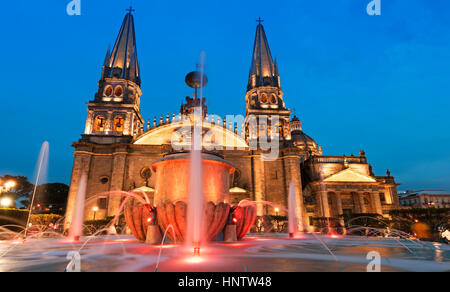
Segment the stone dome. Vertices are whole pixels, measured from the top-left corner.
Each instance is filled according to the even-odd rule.
[[[303,132],[301,122],[298,117],[294,116],[290,123],[291,135],[291,140],[295,147],[302,148],[307,151],[312,151],[313,153],[320,152],[320,148],[313,138],[312,138]]]
[[[318,146],[314,139],[309,136],[302,131],[292,131],[291,134],[293,144],[298,147],[304,147],[318,149]]]
[[[317,145],[315,141],[309,136],[303,132],[301,131],[295,131],[291,133],[293,143],[297,146],[300,145],[311,144],[312,146]]]

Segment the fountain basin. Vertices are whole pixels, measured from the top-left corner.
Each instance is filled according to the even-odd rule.
[[[233,214],[233,218],[237,219],[236,220],[236,228],[237,238],[238,240],[242,240],[245,236],[249,232],[251,228],[255,223],[257,216],[257,208],[254,206],[247,206],[243,207],[239,206],[234,209]]]
[[[173,242],[182,242],[186,240],[187,234],[187,204],[180,201],[174,204],[170,202],[161,205],[157,207],[157,213],[158,223],[162,230],[167,230],[171,225],[173,228],[173,233],[170,229],[166,236]],[[224,229],[229,217],[231,205],[222,202],[217,204],[210,202],[204,206],[203,227],[203,239],[207,241],[213,241]]]
[[[152,164],[152,168],[156,173],[156,181],[154,203],[157,207],[169,202],[175,203],[180,202],[188,202],[190,193],[190,164],[191,162],[189,153],[170,154]],[[229,192],[231,175],[235,170],[234,166],[230,163],[215,155],[202,153],[202,174],[204,202],[213,202],[215,205],[221,202],[230,203],[230,196]]]
[[[150,220],[153,219],[153,214],[154,210],[151,206],[147,205],[143,206],[144,205],[129,205],[124,210],[124,215],[127,225],[134,237],[136,237],[139,241],[144,242],[146,241],[148,228],[153,222]]]
[[[141,241],[145,241],[149,224],[148,219],[156,213],[156,222],[152,222],[160,227],[162,232],[168,231],[166,236],[173,242],[182,242],[187,240],[187,211],[190,194],[191,156],[187,153],[170,154],[152,164],[152,168],[156,173],[156,182],[154,200],[155,207],[143,206],[128,206],[125,211],[125,218],[130,229],[135,237]],[[229,192],[231,177],[235,170],[234,166],[220,157],[212,154],[202,153],[202,188],[204,205],[203,212],[202,237],[204,241],[213,241],[225,228],[231,213],[236,220],[237,239],[242,239],[249,231],[256,219],[256,208],[252,206],[231,208]]]
[[[188,205],[190,201],[191,191],[191,176],[201,175],[201,190],[205,204],[202,210],[197,212],[203,212],[201,232],[203,241],[210,241],[215,239],[225,227],[230,211],[230,196],[229,192],[231,176],[235,170],[234,166],[220,157],[216,155],[205,153],[201,153],[201,171],[193,174],[191,166],[192,161],[190,153],[178,153],[168,155],[152,164],[152,168],[156,173],[156,181],[154,202],[157,210],[158,223],[163,231],[172,226],[174,230],[167,233],[167,236],[173,241],[179,242],[187,240],[187,215]]]

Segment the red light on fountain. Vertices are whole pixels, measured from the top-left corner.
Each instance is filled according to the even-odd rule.
[[[337,234],[333,232],[332,232],[328,234],[328,237],[335,239],[339,238],[341,237]]]
[[[185,259],[183,262],[190,264],[200,264],[205,261],[202,257],[198,256],[194,256],[196,257],[190,257]]]
[[[200,245],[201,244],[198,243],[194,244],[194,257],[200,257]]]

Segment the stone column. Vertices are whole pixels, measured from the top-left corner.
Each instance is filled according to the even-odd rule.
[[[390,187],[386,187],[388,188],[385,188],[384,192],[385,196],[386,204],[391,205],[395,204],[394,203],[394,200],[392,191]]]
[[[343,215],[343,208],[342,201],[342,197],[340,192],[336,192],[336,198],[337,206],[338,216],[341,215]],[[339,221],[340,223],[343,227],[343,231],[344,235],[346,232],[344,225],[345,227],[345,221],[343,217],[339,217]]]
[[[82,176],[84,174],[88,175],[89,173],[90,164],[92,155],[88,154],[79,154],[75,153],[74,161],[71,180],[68,199],[65,218],[64,227],[66,229],[70,228],[71,223],[73,216],[76,202],[76,198],[78,191],[79,184]]]
[[[296,216],[300,222],[299,222],[298,231],[302,232],[306,231],[307,227],[306,212],[304,205],[304,200],[302,190],[301,176],[300,163],[300,157],[296,155],[288,155],[283,157],[284,159],[284,165],[286,176],[286,184],[287,188],[286,193],[287,198],[289,196],[289,192],[290,184],[293,183],[294,187],[297,205],[295,210]]]
[[[322,216],[327,218],[331,218],[330,211],[328,197],[328,192],[326,191],[320,191],[321,202],[321,206]]]
[[[337,207],[338,215],[342,215],[343,213],[343,208],[341,194],[340,192],[336,192],[335,195],[336,193],[336,205]]]
[[[367,209],[364,201],[364,194],[362,193],[358,193],[358,198],[360,206],[361,213],[367,213]]]
[[[390,186],[386,189],[389,189],[389,192],[391,196],[392,202],[395,206],[399,206],[399,198],[397,192],[396,186],[394,185]]]
[[[88,135],[92,133],[94,118],[94,111],[90,110],[89,110],[86,122],[85,130],[85,134]]]
[[[125,149],[117,149],[117,151],[122,151],[119,153],[115,153],[113,160],[113,170],[111,180],[110,191],[124,191],[124,180],[126,161],[126,153],[124,153]],[[120,207],[121,201],[121,197],[116,195],[110,195],[108,202],[108,212],[107,216],[113,216],[117,215]]]
[[[108,134],[113,131],[113,113],[112,111],[108,111],[106,116],[105,133]]]
[[[381,201],[380,196],[378,192],[372,192],[371,195],[371,199],[372,203],[375,213],[382,215],[383,214]]]
[[[133,135],[133,124],[132,117],[133,117],[131,113],[129,112],[127,112],[124,124],[124,130],[123,134],[126,135]]]
[[[264,160],[263,162],[260,155],[256,155],[253,157],[254,167],[254,187],[255,201],[264,201],[265,199],[265,190],[264,186],[265,181],[264,170]],[[264,205],[258,203],[257,208],[257,216],[264,216]]]

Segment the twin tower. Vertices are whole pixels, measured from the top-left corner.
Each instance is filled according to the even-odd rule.
[[[134,20],[131,8],[126,15],[113,49],[108,49],[104,62],[98,91],[94,100],[88,103],[88,116],[84,136],[85,141],[100,143],[129,143],[143,133],[145,127],[151,125],[150,121],[146,124],[140,113],[141,85],[140,65],[138,59]],[[283,94],[277,62],[273,59],[263,26],[260,19],[256,33],[246,96],[246,119],[243,134],[246,140],[257,139],[257,136],[272,136],[274,132],[281,140],[291,138],[290,123],[291,111],[286,108],[283,98]],[[278,116],[277,125],[269,126],[263,126],[253,133],[249,128],[249,116],[255,117],[264,116]],[[165,123],[166,118],[162,117],[161,121]],[[277,127],[275,132],[272,128]]]

